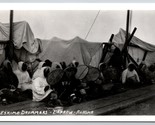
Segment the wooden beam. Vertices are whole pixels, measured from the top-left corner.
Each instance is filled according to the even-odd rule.
[[[130,10],[127,10],[127,14],[126,25],[126,43],[128,40],[129,28],[129,24],[130,14]]]
[[[0,39],[0,44],[8,44],[8,41],[1,41]]]
[[[9,39],[11,43],[13,40],[13,10],[10,10],[10,32]]]
[[[128,54],[127,55],[128,51],[127,49],[129,44],[137,29],[136,27],[135,27],[132,33],[127,41],[125,41],[125,43],[123,47],[122,52],[124,62],[123,65],[124,63],[124,68],[126,68],[126,61]]]
[[[148,51],[145,51],[144,54],[142,61],[145,61],[147,54]]]
[[[136,27],[135,27],[132,33],[129,38],[125,43],[123,47],[122,52],[126,51],[127,47],[129,44],[137,29]]]
[[[99,63],[104,62],[104,60],[108,51],[109,47],[111,47],[113,38],[114,36],[114,34],[112,34],[110,38],[108,43],[110,44],[105,44],[102,52],[102,56],[100,61],[101,62]]]
[[[128,42],[129,28],[129,24],[130,14],[130,10],[127,10],[127,14],[126,25],[126,34],[124,47],[122,52],[123,54],[122,53],[123,57],[124,62],[123,60],[124,64],[124,69],[126,66],[126,59],[127,59],[129,63],[129,58],[126,57],[128,57],[127,54],[127,47],[126,47]]]
[[[134,65],[135,64],[138,68],[138,64],[137,63],[128,52],[127,55]]]
[[[13,60],[14,54],[14,50],[13,37],[13,10],[10,10],[10,26],[9,39],[8,44],[6,48],[6,58],[10,60],[11,62]]]

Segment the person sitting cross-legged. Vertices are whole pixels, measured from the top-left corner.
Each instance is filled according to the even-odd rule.
[[[126,87],[133,88],[137,88],[140,84],[140,80],[138,74],[135,69],[136,68],[134,64],[129,64],[127,69],[124,70],[122,74],[122,84]]]

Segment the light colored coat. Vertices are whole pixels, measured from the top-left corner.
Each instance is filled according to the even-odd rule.
[[[17,77],[19,82],[18,87],[19,88],[23,91],[27,90],[28,89],[32,89],[31,86],[32,88],[31,79],[27,71],[22,71],[22,66],[24,62],[22,62],[22,61],[18,63],[18,69],[13,72],[15,73]]]
[[[124,84],[128,81],[126,80],[130,78],[137,81],[137,82],[141,82],[140,81],[139,77],[136,71],[135,70],[131,71],[128,70],[128,68],[124,70],[122,74],[122,83]]]
[[[36,70],[37,74],[35,73],[36,74],[34,78],[33,76],[32,85],[32,89],[33,97],[33,101],[41,101],[49,95],[52,91],[53,90],[49,89],[45,92],[44,90],[46,86],[49,86],[47,82],[45,77],[44,76],[44,69],[47,67],[44,67],[40,68],[37,72]]]

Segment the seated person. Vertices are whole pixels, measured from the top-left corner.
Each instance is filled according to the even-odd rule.
[[[56,91],[54,89],[49,96],[51,97],[47,98],[47,100],[48,98],[47,103],[48,101],[47,106],[54,107],[58,106],[62,106],[62,104],[60,100],[59,98],[58,100],[58,95]]]
[[[138,74],[135,69],[135,65],[133,64],[129,64],[128,68],[123,71],[122,76],[122,84],[124,84],[130,87],[136,87],[140,82],[140,80]]]
[[[33,62],[27,62],[28,68],[27,70],[31,78],[32,78],[32,77],[34,73],[38,68],[38,66],[41,61],[40,59],[37,59]]]
[[[15,75],[12,69],[12,66],[9,60],[5,60],[3,63],[3,67],[0,72],[0,81],[1,87],[0,85],[1,95],[2,102],[4,99],[6,103],[11,103],[23,101],[26,99],[20,92],[17,87],[18,87],[18,82],[19,84],[17,76]]]
[[[0,82],[1,86],[0,84],[0,89],[7,88],[9,89],[14,88],[14,89],[18,87],[18,81],[17,77],[13,72],[12,68],[11,63],[9,60],[5,60],[3,63],[2,68],[0,71]]]
[[[23,91],[28,90],[26,89],[31,89],[31,79],[28,72],[27,71],[27,67],[26,63],[25,63],[21,61],[21,62],[18,63],[18,69],[13,72],[15,73],[17,77],[19,82],[18,87],[20,89]]]
[[[47,77],[50,71],[50,69],[46,67],[41,67],[39,71],[35,71],[40,75],[35,75],[35,77],[33,77],[32,84],[33,102],[34,101],[38,101],[49,100],[45,98],[47,98],[51,99],[50,98],[49,96],[52,91],[52,89],[50,89],[50,87],[46,80]]]

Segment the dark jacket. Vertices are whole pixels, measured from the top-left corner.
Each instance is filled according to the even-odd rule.
[[[0,71],[0,89],[7,88],[11,88],[11,86],[14,86],[16,89],[18,86],[18,80],[17,76],[13,73],[12,69],[11,64],[8,64],[11,62],[8,61],[4,63],[3,66],[3,67]]]

